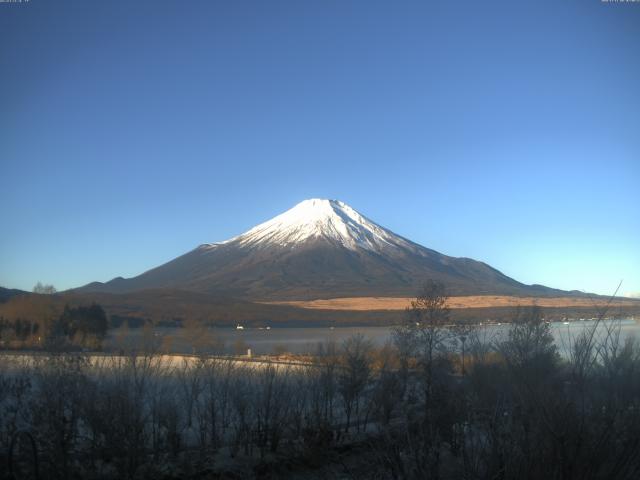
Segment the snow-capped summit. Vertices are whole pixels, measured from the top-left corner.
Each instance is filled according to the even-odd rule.
[[[388,247],[408,247],[408,242],[365,217],[348,205],[340,201],[314,198],[302,201],[289,210],[251,229],[245,233],[222,243],[235,243],[247,247],[266,248],[272,246],[288,246],[293,247],[308,240],[324,239],[353,250],[360,248],[376,251]],[[213,246],[221,244],[210,244]]]

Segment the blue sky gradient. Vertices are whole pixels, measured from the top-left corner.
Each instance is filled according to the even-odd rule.
[[[34,1],[0,6],[0,285],[29,290],[39,280],[64,289],[94,281],[139,274],[203,243],[228,239],[310,197],[337,198],[397,233],[443,253],[480,259],[523,282],[608,294],[624,279],[623,294],[640,291],[640,4],[603,3],[598,0],[506,2],[249,1]]]

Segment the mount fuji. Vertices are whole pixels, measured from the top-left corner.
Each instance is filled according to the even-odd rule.
[[[125,293],[153,289],[171,289],[257,300],[303,300],[325,298],[369,296],[414,296],[426,279],[434,279],[444,282],[450,295],[509,295],[554,296],[569,293],[537,285],[522,284],[486,264],[472,259],[450,257],[412,242],[375,223],[345,203],[336,200],[310,199],[297,204],[289,210],[227,241],[203,244],[191,251],[162,265],[129,279],[119,277],[105,283],[95,282],[75,290],[82,292]]]

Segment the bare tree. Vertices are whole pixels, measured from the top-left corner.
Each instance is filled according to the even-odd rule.
[[[402,379],[397,370],[398,364],[398,359],[390,344],[385,344],[377,353],[375,369],[375,377],[370,401],[372,413],[378,416],[384,428],[389,426],[393,412],[397,409],[403,398]],[[365,417],[365,426],[367,421]]]
[[[404,324],[395,330],[394,339],[402,357],[415,356],[423,374],[423,379],[425,400],[429,401],[432,394],[436,361],[449,351],[447,342],[450,337],[448,329],[450,311],[447,305],[448,298],[444,284],[429,279],[424,285],[420,293],[407,309]]]
[[[356,425],[359,430],[359,413],[361,400],[361,396],[367,385],[370,379],[371,373],[370,356],[372,348],[372,343],[361,334],[357,334],[346,339],[342,346],[342,367],[338,378],[339,390],[343,400],[346,417],[346,422],[345,431],[348,432],[353,411],[355,407],[356,421]]]
[[[536,306],[526,308],[518,308],[515,313],[505,342],[500,345],[499,349],[509,366],[521,373],[523,369],[531,370],[536,369],[549,369],[558,359],[558,352],[550,329],[550,325],[543,320],[542,310]]]
[[[392,475],[411,478],[438,478],[440,474],[441,452],[444,439],[450,436],[452,420],[449,407],[453,404],[450,386],[451,363],[449,358],[450,342],[448,298],[444,284],[429,279],[424,285],[420,293],[407,309],[404,323],[395,330],[393,339],[398,351],[401,367],[400,371],[406,376],[405,385],[410,388],[401,407],[404,418],[401,435],[402,441],[391,436],[388,440],[394,444],[399,441],[401,445],[397,445],[390,451],[394,454],[386,456],[385,467],[389,469]],[[412,382],[409,367],[412,362],[415,366],[418,374],[417,381]],[[416,409],[411,406],[416,402],[421,395],[421,409]]]
[[[36,285],[32,288],[34,293],[43,294],[55,294],[57,291],[55,287],[53,285],[49,284],[42,284],[39,280]]]

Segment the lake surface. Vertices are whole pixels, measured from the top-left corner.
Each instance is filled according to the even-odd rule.
[[[297,328],[275,328],[267,329],[247,328],[240,330],[229,328],[203,328],[195,331],[179,328],[159,327],[153,330],[144,329],[114,330],[110,332],[105,345],[108,349],[133,348],[152,345],[164,351],[179,353],[209,352],[214,353],[245,353],[249,347],[253,354],[270,354],[279,352],[304,353],[317,353],[319,344],[334,342],[339,344],[349,337],[359,333],[364,335],[379,347],[392,339],[393,327],[337,327],[333,329],[327,327]],[[572,321],[568,325],[561,322],[551,323],[551,330],[561,353],[565,354],[576,337],[586,329],[593,328],[595,321]],[[633,336],[640,338],[640,322],[631,319],[601,321],[597,331],[597,335],[605,335],[608,330],[614,332],[622,341]],[[484,342],[490,342],[507,336],[509,324],[493,324],[474,327],[480,339]]]

